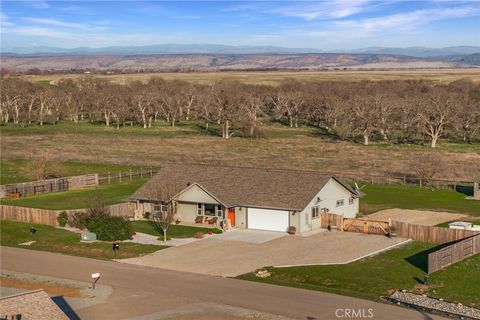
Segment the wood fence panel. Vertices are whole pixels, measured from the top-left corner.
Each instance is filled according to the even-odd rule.
[[[1,185],[0,188],[0,197],[5,197],[13,193],[18,193],[21,197],[30,196],[41,194],[65,191],[71,189],[76,189],[95,186],[99,184],[98,175],[96,174],[87,174],[85,175],[41,180],[21,183]]]
[[[456,229],[419,225],[411,224],[406,222],[392,221],[391,223],[395,228],[397,235],[400,237],[410,238],[414,240],[423,242],[432,243],[446,243],[466,238],[478,234],[474,231]]]
[[[327,228],[330,226],[336,226],[339,230],[343,230],[343,215],[336,214],[332,213],[321,213],[320,216],[320,227],[323,228]]]
[[[455,263],[459,262],[467,258],[480,253],[480,234],[478,234],[456,242],[446,247],[440,249],[434,252],[428,254],[428,274],[435,272]]]
[[[59,212],[51,210],[48,210],[33,208],[18,207],[14,206],[0,205],[0,220],[9,220],[25,222],[29,223],[44,224],[48,225],[57,226],[58,225],[57,218]]]
[[[43,224],[54,226],[58,226],[57,218],[60,213],[65,211],[68,215],[72,215],[76,212],[85,212],[89,209],[84,208],[80,209],[62,210],[49,210],[34,208],[19,207],[17,206],[0,205],[0,220],[10,220],[30,223]],[[138,215],[135,213],[143,213],[142,204],[137,205],[136,203],[130,202],[126,202],[107,206],[106,209],[108,213],[113,216],[119,216],[127,218],[134,218]]]
[[[343,224],[344,226],[343,231],[371,234],[386,235],[389,230],[389,223],[385,221],[374,220],[364,219],[349,218],[345,218]]]

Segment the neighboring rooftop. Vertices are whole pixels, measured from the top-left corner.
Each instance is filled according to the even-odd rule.
[[[228,207],[235,206],[255,206],[269,208],[278,208],[296,210],[302,210],[332,177],[355,196],[359,195],[356,191],[336,177],[332,175],[315,172],[247,167],[223,166],[214,166],[198,164],[175,164],[171,163],[164,166],[142,187],[131,197],[135,199],[152,200],[171,200],[164,197],[172,197],[195,183],[199,185],[215,197],[223,204]]]
[[[0,304],[1,316],[6,316],[9,320],[12,316],[15,320],[17,315],[21,315],[21,319],[28,320],[28,319],[43,320],[67,320],[69,319],[62,311],[52,300],[44,290],[40,289],[40,290],[31,291],[0,298]]]

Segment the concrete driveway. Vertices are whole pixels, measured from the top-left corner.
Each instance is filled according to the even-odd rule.
[[[448,212],[442,212],[428,211],[418,210],[400,209],[394,208],[396,209],[390,209],[382,210],[372,214],[368,215],[369,219],[388,221],[389,218],[393,220],[415,224],[422,225],[433,226],[441,223],[450,221],[455,220],[461,220],[469,217],[468,215]]]
[[[345,232],[323,232],[307,237],[286,235],[282,237],[261,243],[251,243],[243,241],[221,240],[212,237],[178,247],[169,248],[138,258],[118,260],[127,263],[202,274],[231,277],[250,272],[266,266],[273,266],[323,264],[345,263],[401,243],[406,240],[400,238],[392,239],[382,236]]]
[[[242,229],[233,229],[229,231],[219,234],[214,235],[210,238],[221,240],[232,241],[238,241],[257,244],[260,244],[287,236],[288,234],[284,232],[266,231],[262,230]]]

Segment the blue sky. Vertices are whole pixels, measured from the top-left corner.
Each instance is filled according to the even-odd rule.
[[[83,46],[93,47],[146,45],[168,43],[209,43],[235,45],[271,45],[287,47],[306,47],[326,50],[347,49],[375,46],[403,47],[412,46],[440,47],[462,45],[480,45],[480,1],[442,0],[409,1],[395,0],[348,0],[302,1],[291,2],[283,1],[246,2],[234,1],[64,1],[16,1],[1,0],[1,42],[3,50],[16,47],[50,46],[68,48]]]

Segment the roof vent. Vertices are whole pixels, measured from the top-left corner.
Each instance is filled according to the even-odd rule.
[[[187,182],[187,186],[190,186],[191,184],[191,182]]]

